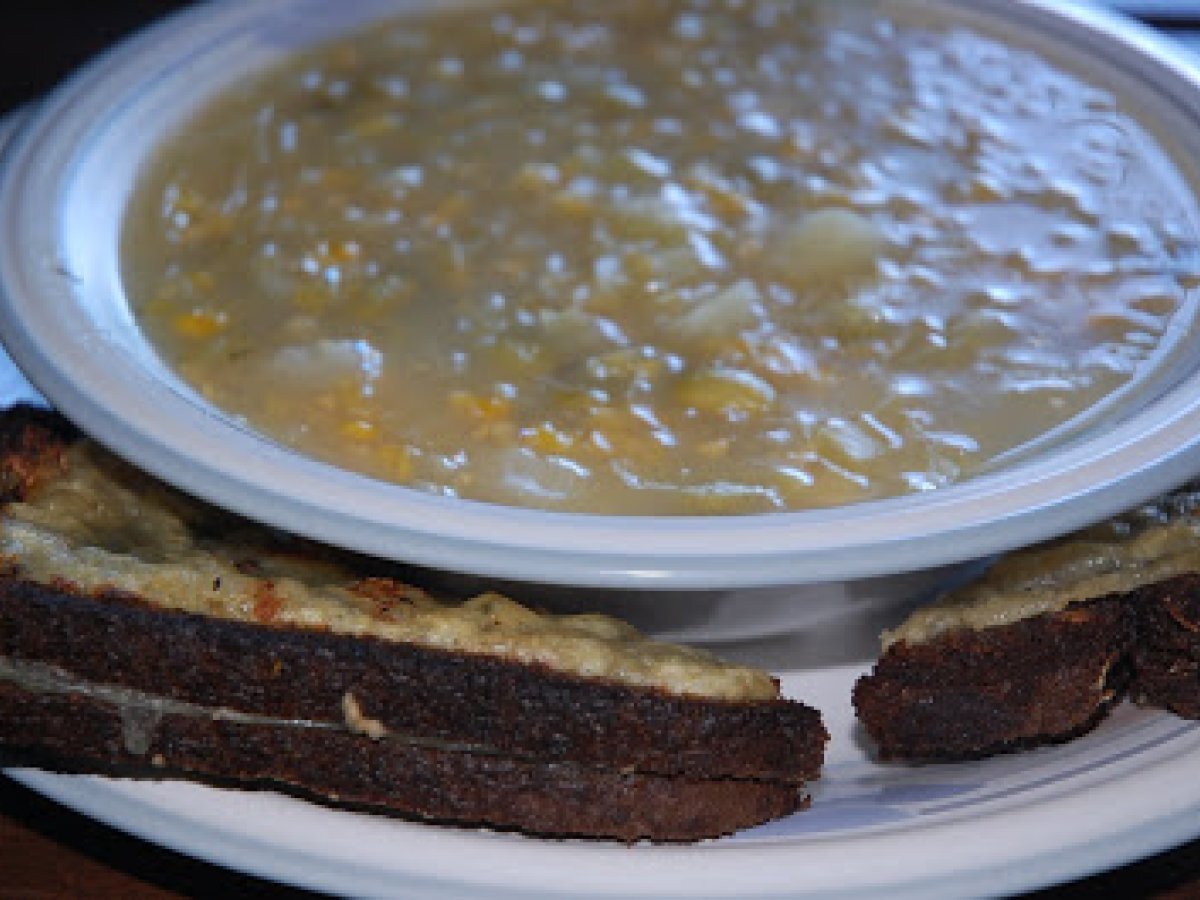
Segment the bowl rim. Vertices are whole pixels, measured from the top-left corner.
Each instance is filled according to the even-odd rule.
[[[819,510],[715,517],[613,516],[542,511],[438,497],[340,470],[273,445],[204,404],[162,367],[138,353],[129,312],[97,309],[94,284],[112,294],[116,258],[81,272],[64,263],[74,245],[92,238],[64,218],[81,207],[79,174],[97,168],[97,146],[130,116],[148,74],[175,73],[273,16],[300,14],[302,27],[324,28],[319,0],[226,0],[175,14],[128,39],[78,71],[32,111],[0,159],[0,340],[36,389],[85,432],[161,479],[237,513],[328,543],[435,568],[527,581],[596,586],[676,589],[746,587],[849,580],[940,566],[978,558],[1051,537],[1105,517],[1179,485],[1200,471],[1200,367],[1144,408],[1106,429],[1036,458],[932,492]],[[972,10],[1035,32],[1065,32],[1091,52],[1117,57],[1136,79],[1161,79],[1168,102],[1187,107],[1200,142],[1200,70],[1169,39],[1109,11],[1045,0],[981,0]],[[398,10],[395,0],[369,0],[358,5],[359,15]]]

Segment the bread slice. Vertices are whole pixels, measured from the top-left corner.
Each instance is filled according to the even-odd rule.
[[[262,528],[190,499],[132,469],[80,436],[54,414],[18,407],[0,419],[0,737],[5,759],[67,770],[194,778],[247,786],[268,785],[324,801],[428,820],[550,835],[683,841],[723,834],[790,813],[806,803],[802,785],[818,776],[827,736],[817,711],[780,696],[776,681],[760,670],[728,664],[700,651],[650,641],[624,624],[600,615],[557,616],[536,612],[495,594],[447,603],[393,577],[386,566]]]
[[[1090,730],[1124,697],[1193,718],[1200,717],[1200,496],[1190,485],[1154,503],[1067,537],[1005,555],[977,580],[916,611],[895,630],[884,635],[884,651],[871,672],[856,683],[853,696],[856,711],[882,759],[931,760],[973,758],[1067,740]]]
[[[852,698],[859,718],[874,741],[881,759],[940,760],[975,758],[1067,739],[1088,731],[1122,693],[1128,680],[1126,660],[1132,634],[1125,604],[1116,599],[1098,601],[983,630],[957,629],[922,643],[898,642],[888,647],[869,675],[857,681]]]

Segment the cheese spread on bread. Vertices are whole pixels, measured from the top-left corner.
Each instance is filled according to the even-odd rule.
[[[903,624],[882,636],[885,649],[895,642],[920,643],[957,629],[980,629],[1003,625],[1044,613],[1059,611],[1072,604],[1115,594],[1122,594],[1181,575],[1200,573],[1200,489],[1192,484],[1151,504],[1059,539],[1018,550],[1000,557],[982,576],[914,612]]]
[[[778,696],[778,687],[768,672],[724,662],[700,650],[653,641],[619,620],[600,614],[553,615],[534,611],[494,592],[457,602],[445,602],[391,578],[364,577],[352,558],[250,523],[189,498],[140,473],[85,440],[71,447],[64,456],[64,472],[39,483],[24,501],[9,504],[0,523],[0,553],[13,575],[41,583],[67,585],[88,593],[112,591],[136,595],[165,608],[229,619],[402,641],[455,652],[487,654],[568,674],[654,687],[673,693],[733,700],[769,699]]]

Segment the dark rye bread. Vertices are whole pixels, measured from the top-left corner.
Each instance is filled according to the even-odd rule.
[[[816,776],[823,752],[819,717],[813,709],[785,700],[749,703],[715,702],[554,673],[547,669],[484,656],[448,652],[363,637],[241,623],[156,608],[153,604],[118,595],[85,597],[12,578],[0,580],[0,656],[54,664],[90,682],[118,684],[174,700],[290,719],[343,720],[345,696],[352,696],[365,716],[394,731],[548,761],[573,761],[660,774],[762,779],[799,784]]]
[[[86,590],[64,578],[29,578],[20,555],[8,555],[0,582],[0,744],[7,762],[31,762],[63,770],[188,777],[250,786],[273,785],[311,798],[427,820],[519,830],[535,834],[680,841],[720,835],[792,812],[805,804],[802,785],[818,776],[827,735],[815,710],[777,696],[749,699],[713,697],[561,671],[544,664],[280,622],[270,577],[258,578],[251,622],[162,607],[153,597],[99,587]],[[53,414],[18,408],[0,420],[0,486],[7,509],[63,476],[76,434]],[[354,595],[380,614],[392,615],[411,599],[411,590],[370,570]],[[321,552],[301,543],[295,552]]]
[[[1056,589],[1066,600],[1037,614],[1007,617],[1003,608],[992,605],[990,613],[1002,621],[972,628],[959,621],[928,637],[906,640],[903,624],[869,673],[856,682],[852,698],[857,712],[881,759],[927,761],[974,758],[1068,740],[1093,728],[1119,700],[1128,698],[1141,705],[1165,709],[1187,718],[1200,718],[1200,573],[1200,527],[1196,516],[1200,495],[1192,484],[1162,500],[1055,542],[1014,553],[997,564],[998,578],[987,573],[963,595],[976,599],[1010,598],[1019,606],[1026,590],[1053,599]],[[914,614],[928,615],[934,606]]]
[[[1118,599],[1103,599],[1006,625],[982,630],[957,629],[924,643],[895,643],[885,651],[870,674],[857,680],[852,699],[859,718],[875,743],[878,757],[887,760],[950,760],[976,758],[1069,739],[1090,730],[1123,693],[1129,680],[1128,654],[1133,645],[1133,628],[1127,605]]]
[[[622,840],[689,841],[719,835],[793,813],[804,803],[795,789],[779,782],[647,775],[632,771],[534,759],[389,738],[373,739],[330,724],[303,726],[241,720],[211,707],[180,713],[162,711],[161,705],[123,706],[82,693],[49,694],[44,690],[28,691],[0,682],[0,757],[8,762],[70,772],[200,780],[221,786],[274,788],[318,802],[448,824],[486,826],[548,836],[609,837]]]

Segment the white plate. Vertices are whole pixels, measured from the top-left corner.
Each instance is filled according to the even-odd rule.
[[[974,763],[918,767],[874,764],[867,755],[850,706],[851,686],[866,667],[870,649],[835,651],[858,662],[780,673],[785,692],[820,709],[832,737],[822,779],[814,787],[810,810],[736,836],[685,848],[546,840],[417,824],[329,809],[271,793],[220,790],[187,783],[135,781],[10,769],[7,774],[33,790],[100,821],[183,853],[280,882],[342,895],[429,898],[658,898],[848,897],[927,898],[1022,891],[1101,871],[1200,836],[1200,725],[1123,705],[1094,733],[1062,746]],[[828,657],[835,642],[809,633],[737,646],[737,656],[778,661]],[[39,398],[0,350],[0,405]]]

